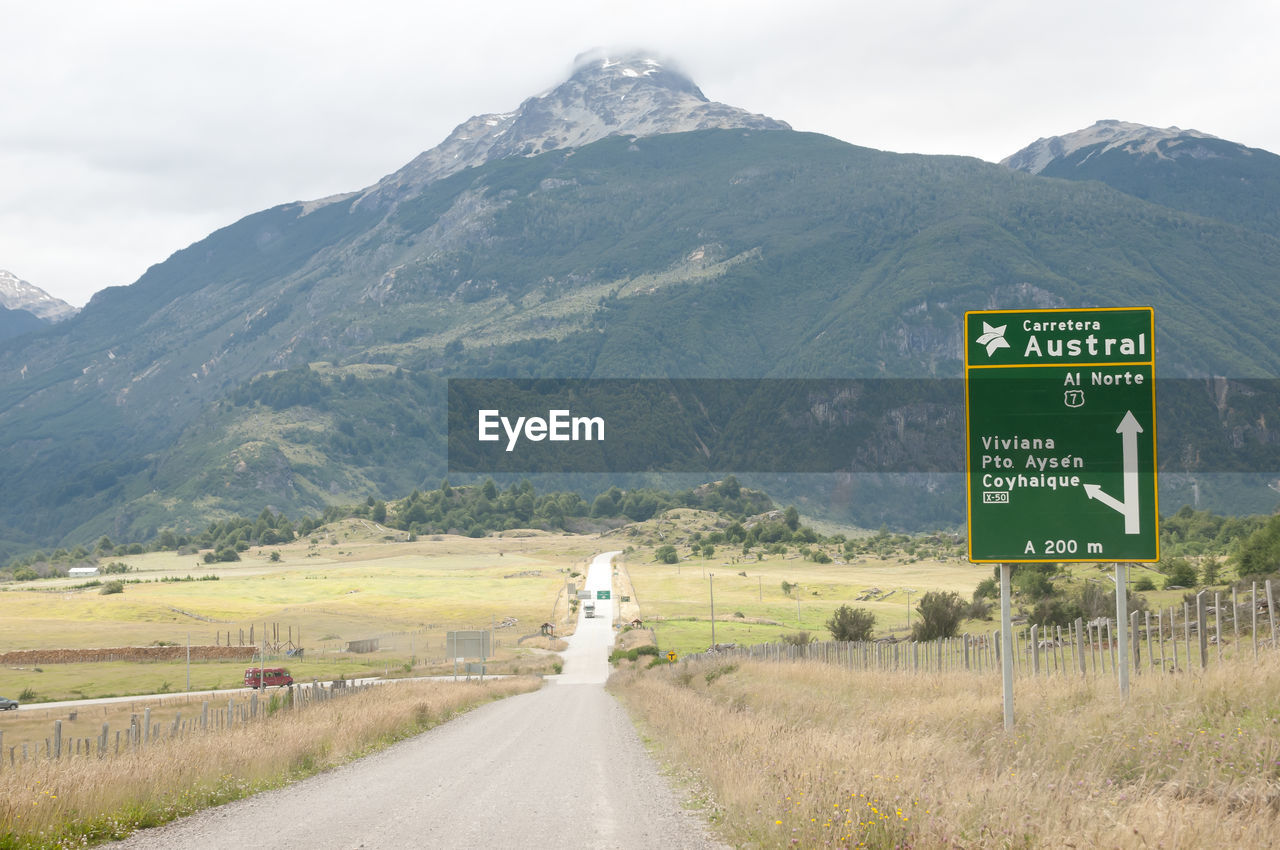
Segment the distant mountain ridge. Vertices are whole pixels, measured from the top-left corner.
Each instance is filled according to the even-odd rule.
[[[1275,236],[1280,234],[1280,155],[1192,130],[1175,127],[1158,128],[1114,120],[1102,120],[1089,127],[1068,134],[1040,139],[1000,162],[1008,168],[1042,176],[1078,180],[1097,180],[1136,197],[1176,209],[1247,226]]]
[[[23,310],[47,322],[54,323],[70,318],[77,313],[78,309],[8,271],[0,268],[0,306],[12,310]]]
[[[1159,376],[1280,376],[1280,240],[1266,228],[1276,202],[1240,206],[1240,188],[1194,167],[1219,159],[1176,157],[1185,186],[1163,207],[1106,184],[1058,179],[1018,171],[966,157],[904,155],[866,149],[707,100],[692,82],[657,59],[586,59],[566,83],[514,110],[465,122],[446,141],[370,187],[319,201],[285,204],[244,217],[153,266],[133,285],[102,290],[77,316],[0,349],[0,472],[10,496],[0,507],[0,552],[97,539],[133,540],[165,527],[197,528],[211,518],[277,509],[298,517],[332,504],[402,496],[445,477],[444,381],[450,377],[958,377],[962,370],[960,327],[968,309],[1153,305]],[[845,492],[842,510],[882,510],[870,525],[956,522],[963,503],[932,500],[937,480],[919,492]],[[1263,449],[1278,439],[1227,382],[1209,385],[1215,410],[1203,438]],[[905,398],[883,416],[877,434],[957,426],[925,400]],[[1108,179],[1159,183],[1159,173],[1120,146],[1089,159],[1109,163]],[[1198,445],[1178,445],[1160,457],[1177,472],[1203,469]]]

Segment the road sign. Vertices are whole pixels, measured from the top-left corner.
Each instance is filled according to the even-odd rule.
[[[1158,560],[1153,309],[1142,308],[966,312],[965,320],[966,428],[970,560],[977,562],[1129,562]]]
[[[611,590],[597,590],[597,600],[607,600],[611,598]]]
[[[492,654],[491,632],[482,630],[461,630],[459,631],[447,631],[446,636],[446,657],[465,658],[489,658]]]
[[[678,656],[676,650],[670,650],[666,656],[668,661],[673,663],[677,660]]]

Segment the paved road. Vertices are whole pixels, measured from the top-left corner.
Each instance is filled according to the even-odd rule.
[[[285,788],[203,812],[164,827],[143,831],[115,846],[126,848],[301,848],[323,850],[342,848],[655,848],[719,848],[697,817],[685,811],[645,750],[624,711],[602,686],[609,673],[607,654],[612,642],[611,603],[601,600],[594,620],[582,618],[565,654],[565,670],[537,692],[494,702],[383,752]],[[594,559],[585,586],[592,590],[610,587],[612,552]]]

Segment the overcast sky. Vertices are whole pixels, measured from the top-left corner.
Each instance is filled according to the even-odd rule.
[[[198,2],[79,2],[0,0],[0,268],[79,306],[102,287],[132,283],[146,268],[239,217],[278,204],[363,188],[441,141],[455,125],[475,114],[506,111],[568,77],[575,55],[591,48],[648,48],[677,62],[710,98],[784,120],[794,127],[889,151],[969,155],[995,162],[1040,137],[1068,133],[1104,118],[1191,128],[1280,153],[1280,63],[1275,59],[1280,7],[1274,0],[1037,3],[1024,0],[918,0],[871,4],[850,0],[649,0],[645,2],[340,2]]]

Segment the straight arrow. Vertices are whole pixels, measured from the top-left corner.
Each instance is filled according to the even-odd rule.
[[[1142,433],[1143,429],[1129,410],[1115,431],[1122,436],[1123,501],[1105,493],[1098,484],[1084,484],[1083,487],[1088,498],[1097,500],[1123,515],[1125,519],[1125,534],[1140,534],[1138,458],[1137,434]]]
[[[1144,431],[1130,410],[1127,413],[1116,431],[1122,435],[1123,458],[1123,490],[1125,525],[1125,534],[1139,534],[1139,503],[1138,456],[1137,435]]]

